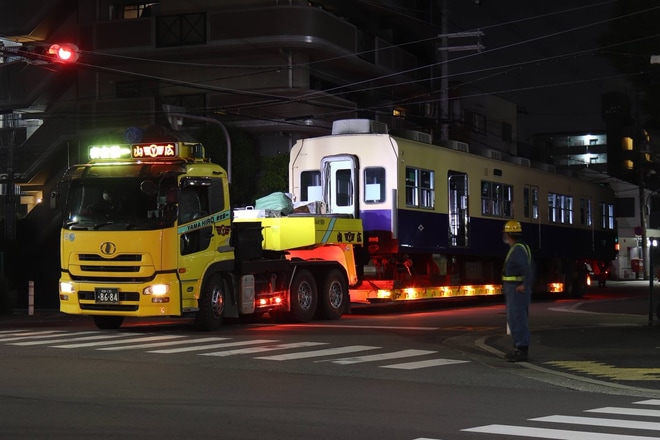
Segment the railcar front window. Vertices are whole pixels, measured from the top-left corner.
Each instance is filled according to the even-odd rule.
[[[364,170],[364,199],[366,203],[380,203],[385,201],[386,194],[385,179],[385,169],[381,167],[371,167]]]
[[[322,197],[321,176],[320,170],[313,170],[311,171],[303,171],[301,174],[301,201],[319,201],[323,199]]]

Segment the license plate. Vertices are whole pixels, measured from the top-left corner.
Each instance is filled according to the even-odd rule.
[[[119,292],[117,288],[95,288],[95,303],[119,303]]]

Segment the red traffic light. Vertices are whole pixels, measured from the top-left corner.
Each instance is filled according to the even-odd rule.
[[[47,53],[53,57],[53,61],[63,63],[72,63],[77,61],[79,57],[79,48],[74,44],[67,43],[63,44],[52,44],[49,48]]]

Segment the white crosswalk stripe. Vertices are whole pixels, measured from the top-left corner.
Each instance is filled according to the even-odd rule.
[[[292,343],[272,345],[268,346],[252,347],[240,349],[223,351],[219,352],[205,353],[201,355],[212,356],[219,356],[221,357],[235,355],[252,354],[270,351],[298,348],[322,345],[326,343],[316,342],[298,342],[296,343]]]
[[[380,368],[385,368],[407,370],[412,370],[416,369],[432,367],[437,366],[442,366],[463,363],[469,363],[469,361],[458,360],[450,359],[444,359],[441,358],[437,359],[432,359],[413,362],[402,363],[387,365],[380,366]]]
[[[553,415],[527,419],[535,425],[527,426],[493,424],[464,429],[461,431],[485,434],[494,435],[501,435],[509,437],[517,437],[562,440],[643,440],[660,439],[657,435],[652,437],[642,434],[634,433],[624,433],[626,429],[638,431],[645,431],[660,432],[660,422],[647,420],[650,416],[660,418],[660,410],[644,408],[641,405],[660,406],[660,399],[651,399],[632,403],[638,407],[605,407],[585,410],[586,413],[592,413],[612,415],[613,418],[585,416]],[[575,427],[611,428],[618,429],[620,433],[610,433],[576,430]],[[570,429],[557,429],[559,424],[569,426],[562,426]],[[643,420],[633,419],[629,417],[647,418]],[[617,416],[626,416],[626,419],[615,418]],[[552,428],[548,428],[546,424],[554,424]]]
[[[255,340],[251,340],[205,345],[188,347],[184,347],[172,349],[154,350],[148,352],[155,353],[167,354],[176,353],[189,352],[231,347],[247,345],[263,344],[267,343],[278,342],[277,340],[263,340],[257,339]]]
[[[296,359],[303,359],[317,357],[323,357],[349,353],[370,350],[377,349],[381,347],[357,345],[352,346],[348,346],[324,349],[320,350],[301,352],[278,355],[259,357],[256,359],[273,360],[280,361]]]
[[[316,363],[326,363],[344,366],[366,363],[387,363],[377,367],[404,370],[414,370],[470,362],[461,360],[427,357],[437,355],[438,351],[411,349],[376,353],[376,349],[383,351],[383,347],[367,345],[349,345],[310,350],[311,347],[328,345],[328,342],[304,341],[284,343],[275,339],[253,339],[239,340],[227,337],[202,337],[198,338],[190,336],[147,333],[90,331],[73,332],[62,330],[2,330],[0,334],[0,344],[25,347],[36,346],[70,350],[84,348],[102,351],[143,350],[147,353],[164,354],[175,354],[192,353],[198,355],[213,357],[251,356],[255,359],[269,361],[284,361],[311,360]],[[372,352],[372,353],[343,358],[348,353]],[[405,360],[413,358],[418,359],[393,364],[388,362],[394,360]],[[258,356],[273,351],[287,351],[286,353]]]
[[[99,340],[114,339],[128,337],[133,337],[140,336],[137,334],[97,334],[91,336],[62,338],[53,340],[36,340],[20,342],[14,342],[8,345],[28,346],[39,345],[52,345],[60,343],[77,342],[82,341]],[[63,334],[58,336],[64,336]]]
[[[54,345],[55,348],[64,348],[69,349],[74,348],[95,347],[99,347],[111,345],[122,344],[127,341],[121,340],[113,340],[111,341],[99,341],[89,342],[70,344],[58,345]],[[185,337],[183,336],[168,335],[170,336],[152,336],[132,339],[131,342],[142,342],[161,341],[169,339],[173,339]]]
[[[401,351],[379,354],[340,359],[331,360],[331,362],[342,365],[346,365],[360,363],[404,358],[436,353],[435,351],[421,350],[414,350],[410,349]]]
[[[110,347],[99,348],[98,350],[110,351],[129,350],[140,349],[152,348],[177,345],[182,345],[194,343],[212,342],[216,342],[228,339],[227,338],[215,337],[208,337],[210,338],[190,339],[172,341],[170,340],[162,342],[147,343],[141,344],[135,344]]]

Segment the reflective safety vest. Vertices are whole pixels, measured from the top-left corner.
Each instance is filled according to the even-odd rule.
[[[517,242],[512,245],[509,250],[506,256],[504,263],[504,267],[506,267],[506,263],[512,253],[513,249],[517,246],[521,246],[525,251],[528,259],[528,263],[531,268],[531,252],[529,246],[523,243]],[[525,279],[523,275],[508,276],[503,273],[502,278],[502,282],[521,282]]]

